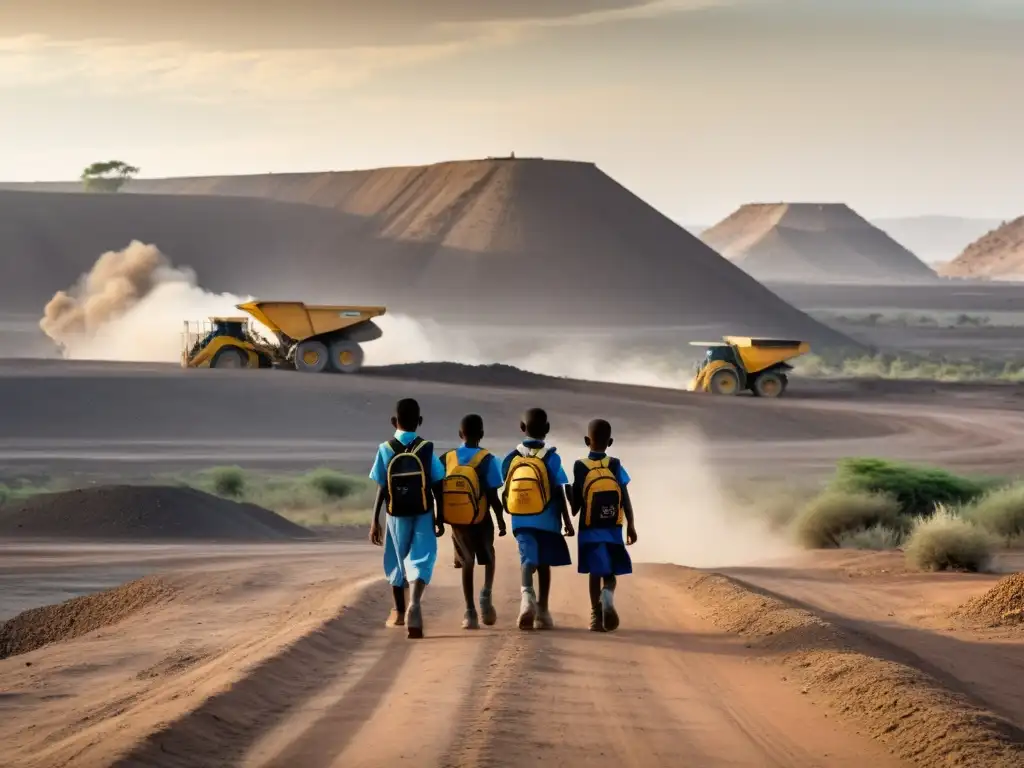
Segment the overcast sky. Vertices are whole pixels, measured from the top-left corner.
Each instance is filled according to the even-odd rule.
[[[593,161],[632,190],[680,222],[708,225],[748,201],[844,201],[871,217],[932,213],[1003,218],[1024,214],[1024,0],[417,0],[0,0],[0,180],[71,179],[90,161],[115,157],[139,165],[146,176],[333,170],[422,163],[509,153]]]

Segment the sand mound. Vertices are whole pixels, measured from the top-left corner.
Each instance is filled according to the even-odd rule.
[[[977,706],[962,694],[948,689],[925,671],[893,657],[891,647],[874,643],[868,635],[854,632],[786,602],[721,575],[686,574],[682,580],[707,610],[709,619],[722,628],[743,635],[752,646],[777,656],[803,686],[802,692],[820,694],[834,711],[861,724],[872,737],[889,745],[893,752],[910,764],[925,766],[951,765],[999,767],[1019,766],[1024,758],[1024,734],[1009,721]]]
[[[0,505],[0,537],[112,540],[186,540],[275,541],[313,537],[313,533],[270,511],[254,505],[237,503],[188,488],[168,487],[109,486],[34,496],[29,499]]]
[[[172,599],[177,591],[172,585],[156,577],[146,577],[110,590],[74,598],[65,602],[24,611],[0,625],[0,659],[28,652],[49,644],[71,639],[117,623],[148,606]]]
[[[955,616],[988,626],[1015,625],[1024,626],[1024,573],[1016,573],[1002,579],[991,589],[985,593],[966,602],[954,612]]]
[[[780,282],[924,282],[936,279],[934,272],[912,253],[844,204],[779,204],[746,204],[721,222],[701,234],[703,240],[757,279]]]
[[[968,246],[959,256],[941,268],[940,273],[947,276],[1001,279],[1024,280],[1024,215],[995,229]]]
[[[48,290],[37,298],[40,307],[55,290],[71,283],[102,251],[124,247],[132,238],[155,244],[177,264],[194,267],[204,288],[265,296],[296,295],[308,301],[382,302],[394,311],[456,322],[595,325],[680,325],[705,333],[735,332],[806,337],[817,344],[854,346],[850,341],[796,310],[591,164],[537,160],[488,160],[353,172],[137,181],[128,188],[138,194],[100,195],[0,192],[0,219],[15,215],[32,226],[0,222],[0,235],[14,227],[8,259],[21,259],[21,272],[6,283],[13,287],[45,280]],[[66,266],[75,260],[74,275]]]

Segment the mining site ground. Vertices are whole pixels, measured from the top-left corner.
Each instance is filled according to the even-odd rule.
[[[381,766],[398,764],[523,766],[540,764],[659,765],[686,759],[707,766],[1019,765],[1024,744],[1019,685],[1024,649],[1020,633],[959,627],[948,618],[950,608],[992,586],[997,576],[907,574],[897,557],[824,553],[788,554],[756,567],[725,569],[725,577],[678,566],[640,564],[618,592],[623,627],[614,634],[590,634],[586,582],[572,567],[556,572],[552,608],[558,629],[546,634],[513,629],[519,589],[512,537],[498,540],[497,626],[472,633],[458,629],[464,605],[446,536],[425,605],[427,640],[417,644],[383,625],[390,602],[376,550],[367,544],[323,541],[267,545],[4,541],[0,556],[4,615],[149,574],[165,585],[160,598],[126,614],[118,623],[0,660],[0,737],[7,766]],[[615,423],[618,452],[629,467],[638,445],[665,440],[697,445],[707,472],[726,479],[763,475],[789,480],[823,475],[845,455],[890,456],[990,474],[1019,473],[1024,418],[1018,386],[916,382],[795,380],[789,397],[777,401],[703,396],[672,390],[554,379],[505,368],[429,364],[365,370],[362,376],[311,376],[279,371],[182,371],[173,366],[9,360],[0,365],[0,397],[11,406],[0,426],[0,451],[6,472],[138,477],[169,468],[226,464],[279,469],[327,466],[364,473],[396,399],[411,394],[424,405],[424,434],[448,448],[464,412],[484,414],[489,446],[512,446],[523,407],[547,407],[563,454],[577,454],[587,420],[601,414]],[[706,500],[669,482],[656,496],[661,521]],[[641,537],[661,538],[653,512],[637,511]],[[852,672],[877,669],[877,675],[837,688]],[[1010,552],[997,565],[1006,571],[1021,568],[1020,557]]]

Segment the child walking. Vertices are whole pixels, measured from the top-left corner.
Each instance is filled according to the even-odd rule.
[[[462,446],[447,452],[441,458],[445,471],[442,492],[443,521],[451,527],[455,556],[455,568],[462,568],[462,584],[466,607],[462,628],[479,629],[481,615],[484,623],[489,626],[496,624],[497,617],[492,598],[492,592],[495,569],[494,522],[489,512],[493,509],[500,537],[507,534],[498,492],[503,482],[497,458],[479,446],[484,434],[483,418],[476,414],[469,414],[462,419],[459,430]],[[479,596],[479,615],[474,598],[474,563],[484,566],[484,584]]]
[[[568,512],[564,488],[568,483],[561,460],[554,447],[544,444],[550,429],[546,412],[539,408],[531,408],[524,415],[519,427],[525,436],[520,445],[506,456],[502,464],[502,476],[504,480],[503,504],[510,516],[520,555],[522,596],[518,619],[518,629],[552,629],[554,625],[549,606],[552,567],[571,565],[571,558],[564,536],[574,536],[574,531]],[[538,577],[539,599],[534,589],[534,573]]]
[[[373,544],[384,547],[383,560],[384,570],[393,591],[394,608],[387,622],[388,626],[406,626],[409,638],[423,638],[421,598],[431,579],[437,555],[437,539],[445,532],[439,503],[441,482],[444,477],[444,468],[434,452],[432,443],[424,440],[417,434],[422,422],[419,403],[408,397],[398,401],[391,422],[396,431],[393,438],[379,446],[370,476],[378,485],[369,538]],[[386,526],[382,532],[380,518],[381,507],[386,507]],[[412,586],[411,599],[406,606],[406,593],[411,580]]]
[[[614,594],[618,577],[632,573],[631,558],[623,542],[622,525],[626,523],[626,544],[632,545],[637,539],[631,502],[627,487],[631,479],[620,461],[607,455],[607,450],[613,443],[610,423],[602,418],[590,422],[584,442],[589,449],[588,457],[575,461],[573,469],[573,483],[570,496],[573,516],[581,514],[578,541],[578,572],[589,575],[589,589],[591,608],[590,631],[613,631],[619,627],[619,617],[614,605]]]

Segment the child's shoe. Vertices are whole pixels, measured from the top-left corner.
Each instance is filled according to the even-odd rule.
[[[497,615],[493,604],[491,591],[487,589],[482,589],[480,593],[480,612],[483,623],[488,626],[493,626],[497,620]]]
[[[518,619],[518,628],[522,630],[532,629],[534,626],[534,620],[537,614],[537,606],[535,594],[532,588],[523,587],[521,602]]]
[[[603,625],[605,630],[610,632],[616,630],[619,625],[619,617],[615,609],[613,599],[613,591],[606,588],[601,591],[601,611],[603,615]]]
[[[400,627],[405,625],[405,614],[392,607],[386,623],[386,627]]]
[[[418,604],[411,604],[406,611],[405,622],[407,626],[407,635],[409,639],[419,639],[423,638],[423,627],[421,606]]]
[[[475,630],[481,628],[476,610],[468,609],[466,610],[462,624],[462,628],[468,630]]]
[[[605,631],[603,614],[601,608],[597,607],[592,609],[589,631],[596,632],[603,632]]]
[[[549,610],[544,607],[539,607],[536,614],[533,624],[533,628],[537,630],[550,630],[554,628],[553,618]]]

